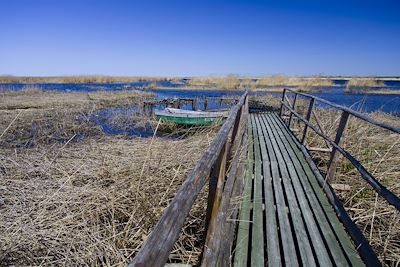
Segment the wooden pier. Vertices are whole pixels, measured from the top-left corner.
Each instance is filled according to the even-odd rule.
[[[380,261],[366,239],[347,213],[329,183],[336,170],[337,155],[340,153],[351,162],[370,186],[391,205],[400,211],[400,198],[385,187],[352,155],[341,146],[343,134],[349,117],[353,116],[400,135],[400,129],[373,120],[365,115],[313,96],[285,89],[283,93],[280,112],[253,110],[258,112],[249,113],[247,92],[240,98],[216,137],[183,184],[146,241],[129,266],[164,266],[166,262],[188,214],[201,189],[208,183],[209,187],[203,252],[199,265],[206,266],[381,266]],[[312,124],[310,118],[317,101],[340,111],[342,115],[334,141],[325,135],[318,127]],[[330,158],[327,175],[322,175],[304,145],[307,135],[311,130],[323,138],[328,146],[324,151],[330,153]],[[299,97],[307,99],[309,104],[305,116],[301,115],[296,109],[296,102]],[[291,129],[294,120],[304,125],[300,140],[296,138]],[[242,200],[237,205],[237,199]]]

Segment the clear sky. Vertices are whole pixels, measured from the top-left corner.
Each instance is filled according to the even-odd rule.
[[[0,74],[44,76],[49,75],[114,75],[181,76],[222,75],[234,74],[243,75],[271,75],[276,74],[299,75],[400,75],[400,0],[363,1],[343,0],[326,1],[294,0],[257,1],[233,0],[229,1],[189,0],[184,1],[168,0],[160,1],[142,0],[0,0]]]

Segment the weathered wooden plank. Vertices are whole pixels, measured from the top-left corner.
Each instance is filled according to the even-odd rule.
[[[214,205],[212,213],[204,247],[202,262],[201,266],[222,266],[221,262],[223,261],[222,252],[224,248],[225,242],[224,242],[227,238],[227,225],[228,209],[234,185],[236,180],[240,156],[242,151],[243,137],[246,130],[246,120],[239,117],[236,120],[236,131],[233,129],[233,140],[232,150],[234,154],[230,166],[225,183],[225,174],[221,175],[222,180],[219,180],[216,196],[214,200]],[[218,194],[220,184],[222,189],[222,193]]]
[[[286,164],[288,159],[283,157],[282,153],[279,146],[279,137],[274,133],[273,128],[269,124],[267,118],[270,114],[261,116],[262,129],[264,132],[266,137],[271,144],[272,150],[270,154],[274,153],[279,163],[279,168],[282,176],[283,188],[285,192],[289,208],[289,215],[292,221],[294,233],[294,238],[300,253],[300,259],[303,266],[316,266],[310,240],[308,238],[306,229],[298,203],[299,200],[301,205],[302,199],[297,200],[291,181],[295,173],[291,167]],[[323,266],[331,266],[329,256],[325,250],[325,257],[322,257]],[[317,253],[317,254],[324,251],[323,246]],[[313,222],[310,219],[308,223]],[[320,245],[324,245],[322,241]]]
[[[260,146],[257,132],[255,127],[255,123],[254,116],[251,116],[251,121],[253,129],[254,139],[254,148],[255,162],[254,171],[253,212],[252,238],[251,255],[251,266],[264,266],[264,243],[263,222],[263,218],[262,179],[262,163],[261,159]]]
[[[254,144],[252,132],[252,127],[249,117],[248,128],[248,160],[246,172],[245,188],[244,188],[242,201],[240,211],[239,222],[237,234],[234,261],[234,266],[241,267],[247,266],[248,258],[250,225],[251,221],[250,215],[251,203],[252,182],[254,173]]]
[[[264,176],[265,208],[265,227],[266,231],[265,235],[266,239],[267,254],[268,266],[281,266],[281,253],[279,245],[279,237],[277,221],[277,217],[274,196],[272,182],[272,178],[270,165],[270,161],[266,146],[265,139],[263,138],[269,138],[264,135],[262,130],[258,118],[257,121],[257,129],[261,151],[262,159],[263,172]]]
[[[310,237],[310,241],[313,245],[318,261],[321,266],[331,266],[331,261],[329,253],[333,255],[334,262],[339,266],[344,266],[348,265],[347,261],[334,234],[331,229],[319,204],[320,203],[316,201],[314,193],[310,187],[304,186],[304,182],[307,178],[301,168],[301,164],[308,164],[305,162],[299,162],[296,157],[292,148],[288,144],[286,139],[282,137],[283,133],[277,124],[281,122],[273,121],[273,115],[266,119],[268,123],[273,130],[280,146],[285,161],[288,167],[297,196],[299,200],[303,216],[304,216]],[[328,242],[328,246],[325,248],[324,239]],[[321,229],[321,233],[318,227],[319,226]]]
[[[232,255],[234,238],[237,224],[237,220],[239,209],[239,203],[237,203],[238,199],[242,194],[243,189],[245,181],[247,160],[248,154],[248,144],[249,140],[248,135],[248,128],[249,115],[248,108],[248,99],[247,99],[242,109],[241,119],[240,123],[243,124],[241,129],[244,132],[243,137],[243,142],[240,148],[240,154],[239,163],[237,169],[236,177],[233,188],[229,205],[228,210],[227,224],[224,230],[223,236],[226,236],[222,242],[222,253],[220,253],[220,262],[219,260],[221,266],[230,266],[233,261]]]
[[[248,134],[246,130],[243,140],[243,145],[238,168],[234,186],[231,198],[231,202],[228,207],[229,212],[227,220],[226,233],[222,234],[226,237],[222,243],[222,254],[220,257],[221,266],[230,266],[233,261],[232,254],[233,256],[233,245],[237,223],[239,208],[238,198],[242,195],[243,187],[245,182],[246,170],[247,159],[248,153]]]
[[[297,266],[298,262],[297,255],[294,243],[292,231],[289,221],[289,218],[287,212],[287,206],[284,197],[284,193],[283,191],[281,177],[279,169],[279,163],[274,153],[270,153],[269,155],[271,170],[273,185],[277,211],[281,242],[283,250],[281,257],[283,257],[285,264],[289,266]],[[273,151],[273,149],[269,138],[266,138],[267,150],[269,151]]]
[[[160,267],[164,265],[174,244],[178,237],[181,229],[190,210],[197,196],[207,180],[211,170],[217,160],[219,154],[225,144],[237,116],[240,108],[244,103],[247,97],[247,91],[240,99],[239,103],[234,107],[226,121],[215,138],[180,188],[174,198],[166,209],[150,235],[143,245],[141,249],[133,260],[128,266],[145,266]]]
[[[311,128],[314,132],[320,136],[334,148],[338,151],[351,162],[361,175],[364,180],[369,183],[372,188],[382,197],[390,204],[394,206],[398,210],[400,211],[400,198],[395,194],[389,190],[382,184],[372,175],[368,171],[363,165],[348,152],[338,145],[332,140],[327,136],[321,132],[308,122],[299,114],[290,107],[286,105],[286,108],[290,110],[295,116],[301,120]]]
[[[272,118],[275,122],[276,127],[288,151],[291,151],[290,155],[294,165],[299,174],[304,179],[299,179],[302,185],[311,205],[314,206],[313,211],[315,212],[321,227],[321,230],[329,244],[331,245],[335,243],[335,241],[328,241],[336,238],[328,234],[330,230],[325,230],[330,228],[334,231],[340,244],[340,246],[346,254],[351,266],[363,266],[363,263],[344,229],[342,224],[339,221],[331,205],[322,190],[313,172],[305,159],[303,154],[295,143],[293,138],[287,130],[282,121],[275,115]]]

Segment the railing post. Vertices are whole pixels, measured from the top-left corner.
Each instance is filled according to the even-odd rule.
[[[284,88],[283,91],[282,95],[282,99],[281,106],[279,114],[282,119],[283,107],[284,107],[283,102],[285,100],[286,88]]]
[[[224,159],[226,157],[226,153],[227,143],[225,143],[225,144],[218,158],[218,159],[214,165],[210,174],[209,180],[208,197],[207,202],[207,206],[205,220],[205,233],[207,233],[208,225],[210,220],[217,188],[218,182],[220,178],[221,174],[221,169],[223,165]],[[224,174],[225,174],[225,170],[222,170]]]
[[[347,111],[343,111],[341,117],[336,135],[334,142],[339,146],[342,144],[343,140],[343,134],[349,117],[349,113]],[[326,181],[331,182],[336,172],[337,160],[336,150],[338,150],[334,147],[333,146],[328,165],[328,170],[326,176]]]
[[[292,108],[295,112],[295,108],[297,97],[298,96],[296,92],[295,94],[292,105]],[[291,110],[288,123],[289,130],[291,126],[292,115],[293,117],[293,113]]]
[[[315,99],[313,98],[311,98],[310,101],[307,113],[305,118],[307,122],[310,122],[310,120],[312,112],[314,105]],[[305,124],[303,134],[301,140],[301,142],[303,145],[307,134],[308,126],[309,125]]]

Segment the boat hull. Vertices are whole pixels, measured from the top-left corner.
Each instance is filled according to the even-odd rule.
[[[181,117],[171,116],[161,115],[157,115],[155,116],[163,122],[179,124],[184,125],[194,125],[192,126],[198,125],[198,126],[202,125],[204,126],[216,124],[221,124],[224,118],[220,117]]]

